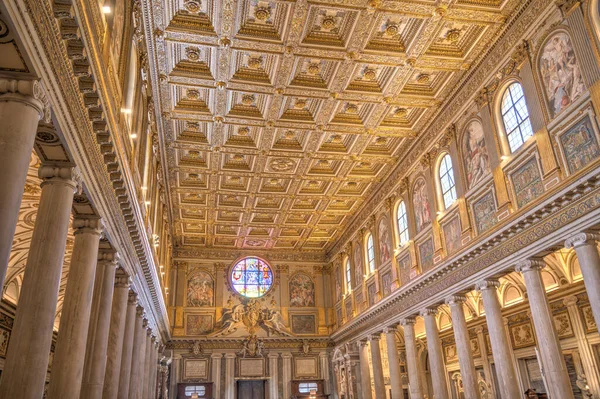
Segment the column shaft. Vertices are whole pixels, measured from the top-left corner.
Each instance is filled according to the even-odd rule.
[[[152,330],[149,328],[147,328],[147,332],[145,344],[146,346],[145,351],[146,355],[145,355],[143,375],[142,384],[142,398],[146,399],[149,397],[150,389],[150,369],[152,362],[152,351],[153,343]]]
[[[212,365],[212,378],[214,385],[214,398],[221,398],[221,369],[222,353],[214,353],[211,355]],[[161,377],[165,376],[161,373]]]
[[[525,281],[534,326],[536,334],[538,347],[541,358],[540,362],[544,374],[549,396],[553,398],[570,399],[574,398],[565,362],[546,294],[541,274],[541,270],[545,265],[542,260],[528,260],[517,263],[517,271],[521,272]]]
[[[401,325],[403,326],[405,343],[406,359],[408,372],[410,397],[419,398],[423,398],[423,393],[421,385],[418,363],[418,355],[414,328],[415,320],[414,318],[409,318],[401,321]]]
[[[598,252],[597,243],[600,239],[600,234],[580,233],[566,240],[565,246],[568,248],[574,247],[576,252],[586,289],[596,325],[600,326],[600,257]]]
[[[224,394],[225,399],[234,399],[235,395],[235,360],[236,356],[235,353],[226,353],[225,356],[225,396]]]
[[[127,399],[129,394],[129,384],[130,380],[135,328],[137,318],[136,314],[137,300],[137,294],[130,289],[127,307],[126,321],[124,329],[124,333],[122,349],[121,363],[119,377],[117,399]]]
[[[283,393],[283,398],[289,398],[291,394],[292,366],[291,361],[292,363],[292,355],[289,353],[282,353],[283,363],[282,371]]]
[[[53,366],[47,397],[51,399],[79,399],[85,357],[86,339],[88,330],[94,278],[101,228],[101,219],[97,218],[75,218],[73,223],[75,238],[60,322],[59,331],[54,357]]]
[[[119,381],[121,370],[121,362],[123,351],[123,347],[127,314],[129,291],[129,277],[124,270],[120,268],[117,271],[115,279],[114,291],[110,321],[110,326],[108,340],[106,367],[102,399],[113,399],[117,397],[119,388]]]
[[[143,366],[145,359],[145,344],[147,321],[146,319],[141,320],[141,313],[143,312],[143,308],[138,306],[138,314],[140,316],[136,322],[133,349],[129,387],[129,399],[142,399]]]
[[[380,347],[379,340],[379,334],[376,336],[370,336],[369,340],[370,344],[373,374],[373,378],[375,387],[375,394],[376,398],[386,398],[385,385],[383,371],[383,367]]]
[[[429,361],[432,383],[433,392],[436,399],[449,399],[446,369],[444,362],[443,350],[436,320],[436,316],[437,310],[433,309],[426,309],[421,314],[424,319],[428,349]]]
[[[106,360],[107,352],[109,331],[115,279],[115,271],[119,256],[114,250],[101,250],[99,256],[92,305],[92,319],[88,333],[88,345],[84,370],[84,374],[81,395],[87,399],[101,399],[103,390],[107,359]]]
[[[480,399],[479,389],[477,382],[477,376],[472,355],[469,335],[466,322],[463,305],[465,301],[464,297],[455,296],[448,299],[447,302],[450,306],[452,322],[456,345],[460,369],[465,395],[465,399]]]
[[[499,381],[499,390],[503,399],[512,399],[521,395],[516,371],[513,366],[511,355],[512,350],[505,332],[504,324],[501,307],[498,297],[497,290],[500,284],[496,281],[485,281],[478,284],[477,288],[481,293],[483,301],[494,361],[495,367]]]
[[[396,326],[383,330],[386,336],[386,340],[388,356],[388,360],[390,376],[391,394],[393,398],[400,398],[404,397],[402,383],[402,379],[400,365],[400,361],[397,347]]]
[[[42,191],[26,266],[17,311],[0,386],[0,398],[38,399],[43,396],[57,306],[58,295],[73,197],[76,184],[73,179],[76,173],[73,167],[56,167],[45,165],[39,169],[39,176],[45,179],[42,185]]]
[[[358,343],[359,349],[360,375],[361,379],[360,385],[361,389],[361,399],[372,399],[371,378],[368,357],[368,345],[366,341],[361,341]],[[347,379],[348,388],[348,392],[352,391],[350,385],[351,384],[349,379]]]
[[[34,88],[39,83],[31,81],[19,81],[3,79],[0,82],[0,168],[1,172],[0,177],[0,224],[0,287],[3,287],[8,265],[12,244],[17,223],[25,184],[37,129],[43,107],[42,103],[33,96]]]
[[[270,378],[268,383],[269,387],[269,399],[279,399],[278,388],[278,368],[277,364],[279,355],[276,353],[268,354],[269,370],[269,376]]]

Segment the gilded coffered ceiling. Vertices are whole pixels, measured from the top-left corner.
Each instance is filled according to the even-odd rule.
[[[176,245],[237,249],[263,249],[324,252],[333,244],[369,195],[400,161],[399,153],[412,144],[449,100],[452,93],[493,44],[523,1],[513,0],[406,1],[396,0],[263,1],[251,0],[146,0],[144,13],[152,22],[153,40],[150,51],[150,69],[159,79],[154,84],[156,102],[160,107],[160,138],[167,170],[167,186]]]

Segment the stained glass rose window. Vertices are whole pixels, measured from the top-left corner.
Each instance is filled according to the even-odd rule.
[[[273,273],[269,265],[261,259],[253,257],[247,257],[237,262],[232,268],[230,276],[233,289],[241,295],[250,298],[256,298],[261,297],[267,293],[272,286],[273,282]]]

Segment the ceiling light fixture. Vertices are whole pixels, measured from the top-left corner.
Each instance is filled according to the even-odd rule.
[[[121,111],[122,113],[127,114],[131,114],[131,109],[127,108],[122,108]]]
[[[135,133],[131,133],[130,136],[131,139],[135,139],[137,138],[137,134]]]
[[[103,14],[110,14],[111,12],[111,7],[106,5],[102,7],[102,10]]]

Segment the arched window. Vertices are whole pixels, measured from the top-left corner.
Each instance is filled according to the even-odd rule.
[[[369,270],[371,273],[375,271],[375,259],[374,248],[373,237],[371,233],[369,233],[367,240],[367,258],[368,260]]]
[[[408,223],[406,209],[404,201],[402,201],[398,204],[397,211],[397,223],[399,238],[400,245],[402,245],[409,240],[408,227]]]
[[[502,97],[501,110],[504,127],[511,153],[520,148],[529,137],[533,136],[533,130],[531,124],[523,90],[520,83],[515,82],[506,89]]]
[[[346,289],[346,294],[349,294],[351,290],[351,268],[350,261],[348,258],[346,261],[345,271]]]
[[[451,158],[449,154],[445,154],[440,163],[439,171],[439,175],[442,195],[445,209],[452,205],[457,198],[456,192],[454,175],[453,170]]]

